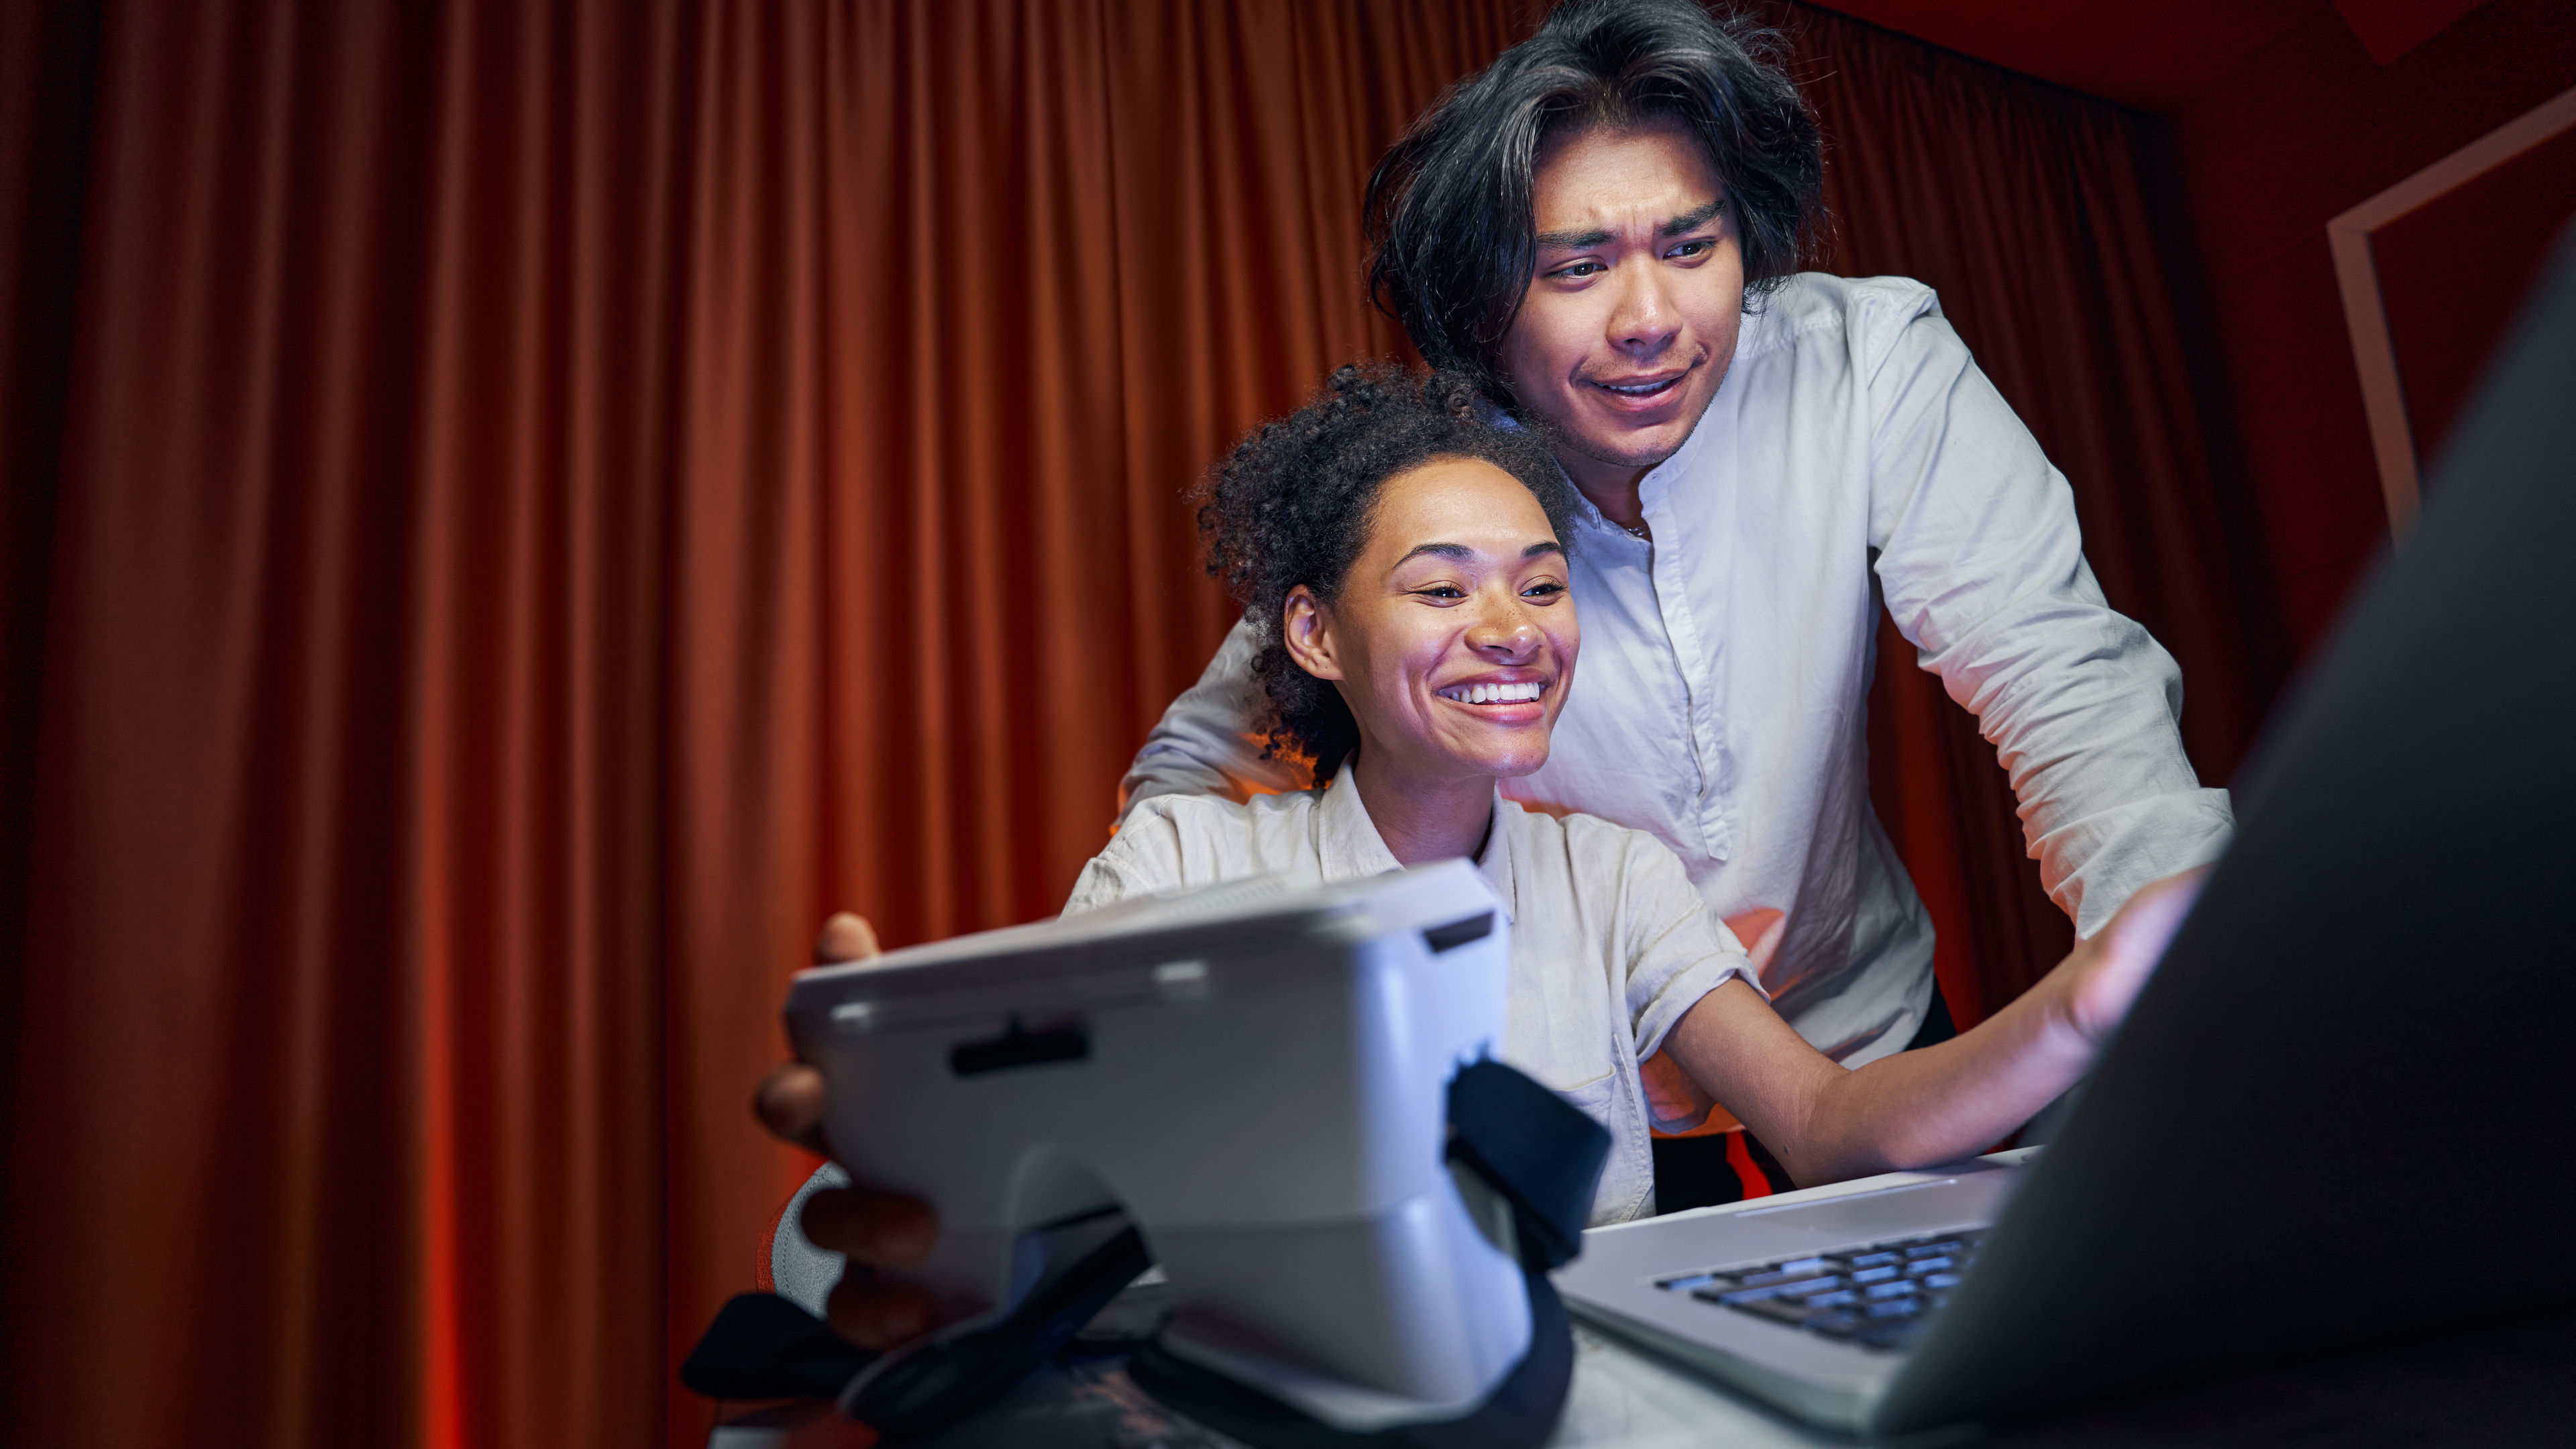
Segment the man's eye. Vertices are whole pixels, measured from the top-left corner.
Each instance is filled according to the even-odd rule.
[[[1713,249],[1713,243],[1706,240],[1692,240],[1684,242],[1672,249],[1668,256],[1679,259],[1685,259],[1706,254]]]
[[[1554,271],[1549,274],[1554,277],[1568,279],[1583,279],[1605,270],[1597,261],[1582,261]]]

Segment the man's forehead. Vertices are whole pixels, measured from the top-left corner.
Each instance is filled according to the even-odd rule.
[[[1579,132],[1546,156],[1535,179],[1533,213],[1541,245],[1593,245],[1609,239],[1597,233],[1647,229],[1667,235],[1712,220],[1722,196],[1722,186],[1696,140],[1675,126],[1640,130]]]
[[[1655,208],[1643,206],[1632,209],[1631,214],[1610,220],[1613,225],[1581,225],[1563,230],[1540,230],[1533,239],[1539,248],[1580,250],[1607,245],[1619,239],[1621,232],[1650,230],[1654,238],[1662,239],[1680,236],[1700,228],[1717,219],[1724,207],[1714,198],[1673,216],[1655,217]]]

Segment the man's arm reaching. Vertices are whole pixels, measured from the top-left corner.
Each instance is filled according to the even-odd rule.
[[[1229,632],[1197,683],[1171,703],[1135,758],[1119,789],[1121,821],[1143,801],[1167,794],[1211,794],[1240,803],[1251,795],[1309,788],[1313,782],[1303,762],[1263,758],[1265,739],[1258,721],[1264,712],[1251,671],[1255,650],[1250,630],[1239,621]]]
[[[2071,490],[2012,410],[1979,370],[1926,293],[1909,316],[1889,317],[1882,304],[1869,384],[1875,435],[1871,535],[1889,614],[1954,700],[1976,714],[2016,790],[2030,855],[2040,862],[2043,886],[2084,936],[2096,934],[2129,896],[2151,881],[2215,859],[2233,833],[2228,793],[2201,787],[2178,734],[2183,684],[2173,659],[2140,625],[2109,608],[2085,560]]]

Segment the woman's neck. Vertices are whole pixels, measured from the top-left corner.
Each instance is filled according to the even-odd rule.
[[[1387,764],[1385,752],[1363,749],[1353,762],[1352,775],[1364,807],[1390,853],[1404,866],[1479,854],[1492,823],[1494,788],[1490,775],[1451,775],[1432,777],[1404,770],[1400,764]]]

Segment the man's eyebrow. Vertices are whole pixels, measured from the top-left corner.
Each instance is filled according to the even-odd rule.
[[[1592,230],[1537,233],[1533,239],[1535,247],[1542,249],[1583,250],[1605,245],[1616,239],[1611,230],[1597,228]],[[1669,238],[1695,230],[1716,218],[1723,210],[1724,200],[1716,199],[1658,224],[1656,230],[1659,237]]]
[[[1716,218],[1723,209],[1723,199],[1715,199],[1660,224],[1657,230],[1659,237],[1669,238],[1695,230]]]
[[[1584,250],[1608,244],[1614,239],[1614,234],[1605,228],[1586,231],[1551,232],[1536,234],[1533,244],[1542,249]]]

